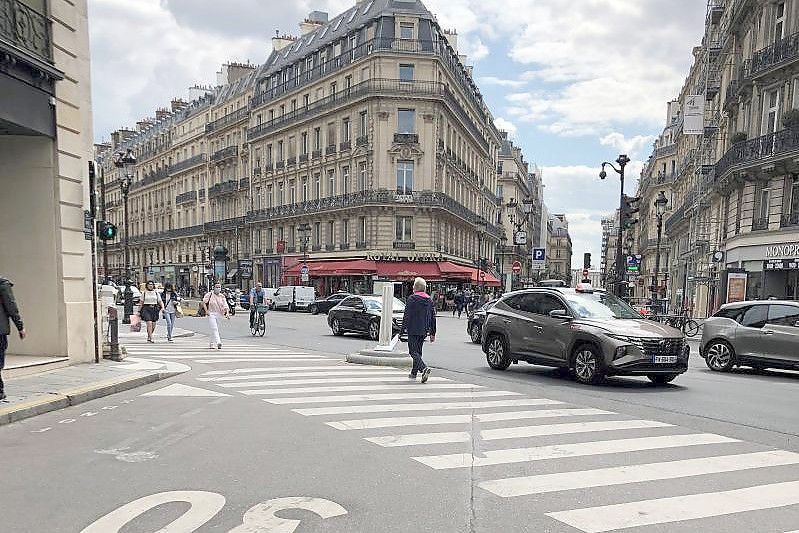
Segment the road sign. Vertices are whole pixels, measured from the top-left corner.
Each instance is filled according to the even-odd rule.
[[[533,268],[540,270],[545,267],[546,257],[546,248],[533,248],[532,253],[532,260]]]
[[[640,268],[642,259],[642,255],[627,255],[626,258],[626,268],[627,272],[632,273],[636,273],[640,272]]]
[[[92,240],[94,235],[94,230],[93,217],[91,211],[87,210],[84,210],[84,226],[83,231],[85,240]]]
[[[309,274],[307,273],[301,273],[301,282],[303,283],[307,283],[309,280]]]
[[[514,245],[526,245],[527,241],[527,235],[526,231],[520,230],[515,232],[514,231],[514,236],[513,241]]]
[[[309,273],[309,267],[305,264],[303,264],[300,270],[300,273],[303,275],[308,275]]]
[[[253,276],[253,264],[252,260],[239,260],[238,265],[240,278],[243,279],[251,280]]]
[[[513,273],[518,274],[521,272],[522,266],[520,261],[514,261],[512,265],[512,269]]]

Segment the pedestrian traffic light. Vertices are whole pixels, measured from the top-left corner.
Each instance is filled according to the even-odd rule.
[[[641,210],[640,209],[637,204],[642,199],[639,197],[630,197],[625,194],[623,197],[620,216],[620,222],[622,229],[627,230],[637,223],[638,219],[632,217]]]
[[[110,222],[104,221],[97,221],[97,234],[101,240],[106,241],[116,239],[118,231],[116,226]]]

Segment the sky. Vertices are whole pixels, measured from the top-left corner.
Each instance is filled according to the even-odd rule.
[[[551,213],[566,213],[573,242],[573,267],[582,267],[583,252],[592,252],[594,267],[600,263],[601,219],[618,207],[619,184],[613,172],[605,182],[598,179],[599,166],[623,153],[630,155],[626,192],[633,194],[637,177],[666,119],[666,103],[678,94],[692,60],[691,49],[702,40],[706,2],[690,0],[423,0],[443,28],[458,30],[459,50],[474,67],[474,77],[499,127],[508,131],[527,159],[543,169],[545,203]],[[268,57],[274,32],[297,34],[297,23],[314,10],[328,11],[332,17],[355,4],[352,0],[89,0],[95,140],[107,140],[112,130],[132,125],[176,97],[187,98],[190,85],[214,85],[221,64],[230,61],[261,63]]]

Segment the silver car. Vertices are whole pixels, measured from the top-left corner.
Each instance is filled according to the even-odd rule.
[[[718,312],[704,322],[700,353],[709,368],[715,371],[728,371],[735,366],[748,366],[758,369],[772,368],[787,369],[799,369],[799,303],[792,301],[747,301],[722,306]]]

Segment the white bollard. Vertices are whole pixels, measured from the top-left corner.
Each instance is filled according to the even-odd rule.
[[[379,337],[378,344],[373,350],[383,352],[392,352],[400,338],[392,338],[393,328],[393,311],[394,285],[391,283],[385,283],[382,288],[382,306]]]

